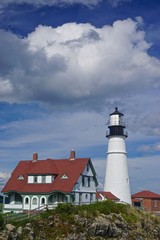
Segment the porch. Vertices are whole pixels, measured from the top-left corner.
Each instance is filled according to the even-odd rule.
[[[9,193],[8,195],[4,195],[3,200],[3,212],[13,212],[17,213],[25,211],[36,210],[42,209],[47,207],[48,208],[54,208],[59,204],[57,203],[62,203],[73,202],[73,200],[71,196],[69,194],[67,195],[63,193],[59,192],[55,192],[49,195],[21,195],[18,193]],[[9,202],[7,203],[5,203],[5,197],[8,196],[9,198]]]

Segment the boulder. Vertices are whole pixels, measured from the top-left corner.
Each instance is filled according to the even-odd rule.
[[[6,224],[5,229],[6,227],[6,230],[10,232],[14,230],[15,228],[15,226],[11,224]]]

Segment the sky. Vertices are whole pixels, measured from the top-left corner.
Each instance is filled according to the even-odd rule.
[[[0,0],[0,189],[1,189],[20,160],[31,160],[33,152],[38,152],[39,159],[56,158],[68,158],[71,150],[75,150],[77,157],[90,157],[96,170],[99,184],[99,189],[103,189],[106,163],[107,141],[106,134],[109,115],[117,107],[124,115],[128,137],[126,141],[128,168],[130,181],[131,193],[135,193],[144,190],[149,190],[160,194],[160,96],[159,92],[160,88],[160,0],[35,0]]]

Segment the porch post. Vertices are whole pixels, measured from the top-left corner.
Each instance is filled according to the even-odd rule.
[[[21,195],[22,199],[22,212],[24,209],[24,197],[25,196]]]
[[[6,197],[4,193],[3,197],[3,201],[2,212],[4,212],[5,204],[5,199]]]

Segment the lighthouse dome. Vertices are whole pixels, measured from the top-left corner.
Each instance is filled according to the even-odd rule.
[[[115,107],[115,111],[114,112],[110,114],[110,116],[113,115],[118,115],[123,116],[123,114],[122,113],[118,111],[118,107]]]
[[[120,112],[119,112],[117,107],[116,107],[114,112],[110,114],[109,121],[109,126],[121,126],[125,127],[125,125],[123,121],[123,114]]]

